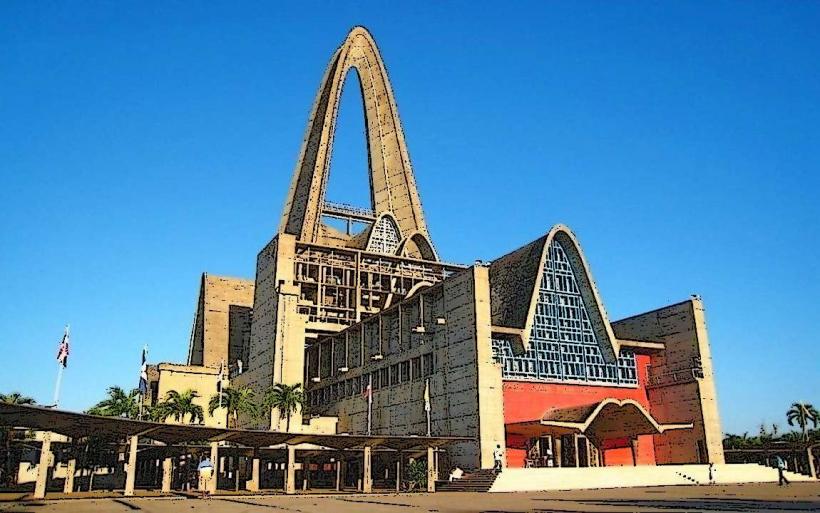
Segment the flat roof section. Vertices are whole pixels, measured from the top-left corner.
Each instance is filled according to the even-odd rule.
[[[290,445],[309,444],[335,449],[357,449],[365,447],[382,447],[401,451],[431,447],[437,448],[456,443],[475,440],[468,437],[438,437],[414,436],[322,434],[291,433],[271,431],[214,428],[201,426],[169,424],[112,417],[105,417],[25,405],[15,405],[0,403],[0,426],[21,427],[53,432],[73,438],[83,438],[92,435],[106,439],[117,439],[137,435],[170,445],[179,443],[224,441],[255,448],[286,444]]]

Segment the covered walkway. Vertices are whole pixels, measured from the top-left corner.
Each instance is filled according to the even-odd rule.
[[[679,429],[692,429],[693,423],[659,423],[647,410],[634,400],[607,399],[596,403],[572,407],[550,409],[538,420],[506,424],[506,435],[515,435],[529,441],[524,467],[580,467],[639,464],[640,458],[639,437],[643,435],[653,435]]]
[[[401,486],[404,465],[411,458],[425,457],[427,464],[427,491],[435,491],[438,452],[445,445],[472,440],[461,437],[385,436],[363,436],[340,434],[314,434],[215,428],[190,425],[177,425],[90,415],[31,406],[0,404],[0,426],[19,427],[44,431],[37,469],[34,498],[43,498],[49,483],[49,469],[54,463],[51,432],[70,438],[66,445],[78,447],[90,438],[116,445],[118,454],[122,445],[125,461],[122,487],[125,496],[134,496],[136,486],[158,483],[162,492],[169,493],[175,483],[189,489],[195,487],[193,470],[201,458],[208,456],[217,468],[216,477],[207,483],[210,493],[216,493],[219,488],[260,491],[264,485],[277,486],[288,495],[320,484],[336,490],[352,487],[364,493],[373,492],[374,480],[382,483],[392,477],[396,487]],[[77,451],[68,451],[64,493],[73,493],[77,461]],[[374,475],[374,458],[378,473]]]

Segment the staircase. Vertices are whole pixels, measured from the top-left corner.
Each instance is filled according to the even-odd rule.
[[[708,465],[685,464],[681,465],[569,468],[507,468],[492,480],[491,492],[502,492],[591,489],[680,485],[705,485],[710,483]],[[719,484],[777,482],[777,470],[757,464],[718,464],[713,467],[712,483]],[[814,481],[809,476],[786,471],[785,476],[791,481]]]
[[[465,475],[461,479],[457,479],[452,481],[436,481],[436,491],[469,492],[488,492],[493,485],[498,475],[491,469],[481,469]]]

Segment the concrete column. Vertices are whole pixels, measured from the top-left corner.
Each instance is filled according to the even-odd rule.
[[[631,450],[633,461],[633,465],[636,466],[638,465],[637,461],[638,451],[638,439],[636,438],[632,438],[631,441]]]
[[[302,486],[304,492],[310,487],[310,472],[311,458],[306,456],[303,463],[303,481]]]
[[[287,459],[285,481],[285,494],[293,494],[296,492],[295,485],[295,446],[291,445],[287,445]]]
[[[171,457],[167,457],[163,459],[162,470],[162,478],[161,493],[170,493],[172,485],[173,469],[173,462]]]
[[[68,494],[73,493],[74,489],[74,479],[76,471],[76,458],[70,458],[68,462],[66,470],[66,476],[64,484],[64,488],[63,493]]]
[[[818,478],[817,470],[815,466],[812,449],[810,446],[807,450],[808,466],[810,474],[810,477],[814,478]]]
[[[207,484],[207,491],[212,495],[216,494],[218,487],[218,480],[219,476],[218,467],[219,458],[218,451],[218,442],[211,442],[210,447],[210,460],[214,467],[211,478]]]
[[[435,451],[433,447],[427,447],[427,492],[435,492],[436,469],[435,468]]]
[[[255,450],[252,460],[252,466],[251,479],[247,481],[246,486],[246,490],[254,492],[258,492],[260,488],[260,460],[259,456],[258,451]]]
[[[560,435],[557,435],[554,439],[554,456],[555,466],[560,468],[563,464],[562,457],[562,439]]]
[[[341,460],[337,459],[336,462],[336,480],[335,487],[336,491],[340,491],[341,489]]]
[[[396,487],[396,492],[400,492],[401,488],[401,455],[399,455],[397,460],[396,463],[396,477],[395,481]]]
[[[135,482],[137,467],[137,452],[138,436],[134,435],[129,438],[129,446],[128,461],[126,469],[126,479],[125,483],[124,496],[134,496]]]
[[[43,437],[39,461],[38,464],[34,495],[35,499],[44,499],[48,482],[49,468],[51,464],[52,456],[50,447],[51,445],[51,432],[46,432]]]
[[[575,466],[577,469],[580,465],[579,450],[579,438],[578,434],[573,434],[574,450],[574,456]]]
[[[372,493],[372,479],[371,456],[371,446],[365,446],[363,453],[363,466],[362,489],[363,493]]]

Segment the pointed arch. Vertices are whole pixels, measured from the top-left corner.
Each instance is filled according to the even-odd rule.
[[[611,327],[599,293],[577,239],[568,227],[557,224],[545,235],[525,246],[494,261],[490,268],[490,279],[492,302],[492,319],[495,330],[514,331],[519,334],[514,341],[519,351],[528,350],[539,298],[539,293],[544,275],[543,270],[549,254],[551,244],[555,241],[560,244],[571,266],[593,330],[600,343],[601,350],[606,361],[615,362],[620,351],[620,345]]]
[[[433,261],[438,261],[438,256],[430,240],[422,233],[417,231],[404,238],[399,246],[397,253],[401,256]]]
[[[400,230],[393,215],[389,213],[383,213],[377,219],[370,228],[366,247],[366,251],[387,254],[395,254],[399,248],[402,239]]]
[[[354,27],[330,60],[315,100],[292,181],[280,226],[280,231],[296,235],[300,241],[316,242],[319,232],[340,97],[345,77],[352,68],[359,77],[364,108],[372,207],[377,215],[390,211],[394,215],[399,228],[404,233],[419,232],[429,237],[393,93],[382,58],[370,33],[364,27]]]

